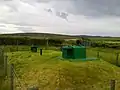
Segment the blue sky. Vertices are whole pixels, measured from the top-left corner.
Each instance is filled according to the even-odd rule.
[[[99,35],[106,36],[104,35],[111,36],[120,36],[120,10],[119,12],[120,6],[120,1],[118,0],[58,0],[60,1],[56,0],[0,0],[0,33],[15,33],[34,32],[49,33],[68,34],[78,34],[95,35]],[[57,12],[67,14],[66,19],[58,16],[56,14]]]

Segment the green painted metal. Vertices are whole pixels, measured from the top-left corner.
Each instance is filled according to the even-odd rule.
[[[62,49],[62,57],[66,59],[79,59],[86,58],[86,47],[82,46],[64,46]]]
[[[33,52],[37,52],[37,48],[39,47],[33,46],[31,48],[32,53]]]

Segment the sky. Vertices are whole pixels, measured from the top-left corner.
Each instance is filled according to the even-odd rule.
[[[0,0],[0,33],[25,33],[30,32],[47,33],[51,33],[73,35],[91,35],[110,36],[120,36],[120,0]]]

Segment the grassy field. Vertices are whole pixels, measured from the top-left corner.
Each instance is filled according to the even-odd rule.
[[[97,57],[97,52],[99,51],[100,56],[100,60],[87,61],[71,62],[67,61],[69,60],[61,60],[61,55],[60,48],[52,47],[46,48],[50,50],[46,50],[45,46],[40,46],[39,49],[43,47],[43,56],[40,56],[39,53],[34,53],[30,52],[30,46],[18,46],[11,45],[13,46],[4,46],[4,51],[7,53],[8,57],[9,63],[14,63],[15,65],[15,69],[18,79],[16,78],[15,76],[15,90],[27,90],[26,89],[26,88],[34,85],[39,87],[40,89],[41,90],[110,90],[110,80],[113,79],[117,80],[116,86],[116,90],[119,90],[120,86],[120,68],[116,66],[116,52],[120,52],[120,50],[119,49],[105,48],[87,48],[87,56],[88,58],[92,58]],[[0,37],[12,37],[16,38],[21,37],[36,38],[40,39],[41,38],[50,38],[54,39],[56,38],[61,39],[65,39],[66,43],[70,45],[75,42],[75,40],[79,38],[80,40],[80,36],[69,36],[65,35],[47,34],[37,34],[31,33],[33,34],[28,34],[0,35]],[[89,37],[90,40],[94,42],[103,42],[111,44],[112,43],[118,43],[120,42],[120,38],[118,37],[111,38],[105,37],[107,38],[96,37],[92,37],[94,38]],[[3,78],[4,77],[0,77],[0,85],[4,87],[1,89],[0,87],[0,90],[9,90],[9,87],[10,79],[7,79],[4,83],[2,82]],[[19,88],[20,83],[21,81],[22,86],[22,88],[20,89]],[[118,62],[120,66],[120,61]],[[19,79],[20,81],[19,83],[18,80]],[[118,60],[120,60],[120,57],[119,58]]]
[[[29,51],[28,51],[8,52],[7,54],[9,57],[10,63],[14,63],[16,72],[22,84],[22,90],[23,90],[28,87],[33,85],[37,86],[42,90],[56,90],[56,88],[59,88],[59,90],[110,90],[110,80],[112,79],[116,79],[118,82],[116,89],[119,90],[120,84],[120,68],[113,65],[101,59],[99,60],[90,61],[84,62],[85,61],[74,62],[70,62],[66,60],[61,60],[61,52],[59,51],[48,50],[44,50],[43,52],[43,56],[40,56],[39,53],[33,53]],[[16,90],[19,90],[18,87],[19,82],[16,82]],[[93,56],[91,55],[89,54],[89,56]]]
[[[63,61],[62,59],[61,61],[61,55],[60,48],[52,47],[47,48],[50,50],[47,50],[43,47],[43,56],[40,56],[39,53],[32,53],[30,50],[30,46],[5,46],[4,48],[5,52],[7,52],[9,62],[15,64],[15,70],[22,84],[22,90],[26,90],[26,88],[33,85],[37,86],[43,90],[56,90],[56,88],[59,88],[59,90],[103,90],[110,90],[110,80],[112,79],[116,79],[117,81],[117,90],[119,90],[120,84],[120,68],[112,64],[116,64],[116,52],[120,52],[120,50],[111,49],[105,48],[87,48],[87,56],[88,58],[97,57],[97,53],[99,50],[100,54],[100,60],[96,60],[84,62],[85,61],[75,62],[70,62],[67,60]],[[15,77],[16,90],[19,90],[21,89],[18,89],[20,83],[19,83],[17,79]],[[8,85],[9,81],[8,81],[3,85],[5,86],[3,90],[10,90],[4,85]]]
[[[97,52],[99,52],[100,56],[100,58],[110,63],[115,64],[116,64],[116,53],[119,52],[120,54],[120,50],[119,49],[105,48],[90,48],[92,47],[86,49],[87,51],[87,57],[92,58],[96,58],[97,56]],[[4,46],[4,50],[5,52],[9,52],[24,51],[30,51],[30,47],[32,46],[17,46],[19,47],[15,46]],[[48,47],[47,49],[52,50],[59,51],[60,49],[60,47]],[[44,51],[46,48],[44,46],[40,46],[38,49],[38,52],[41,47]],[[119,55],[119,60],[120,60],[120,56]],[[119,62],[120,65],[120,61]]]
[[[120,50],[119,49],[105,48],[93,48],[89,47],[91,48],[87,48],[87,56],[91,58],[94,57],[92,58],[97,57],[97,53],[99,50],[100,58],[113,64],[116,64],[116,53],[119,52],[120,54]],[[4,46],[4,51],[7,52],[23,51],[30,51],[30,47],[32,46],[17,46],[19,47],[15,46]],[[46,49],[58,51],[60,50],[60,47],[49,47]],[[41,48],[45,50],[46,48],[44,46],[40,46],[38,50]],[[120,60],[120,56],[119,59]],[[120,65],[120,61],[119,62]]]
[[[99,57],[104,60],[112,64],[116,65],[117,55],[117,53],[120,53],[120,50],[116,49],[118,50],[115,49],[107,48],[88,48],[87,51],[87,56],[90,57],[97,57],[97,53],[99,52]],[[120,56],[119,54],[118,61],[118,65],[120,65]]]

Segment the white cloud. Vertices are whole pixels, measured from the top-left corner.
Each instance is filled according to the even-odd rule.
[[[24,32],[19,30],[15,28],[13,28],[17,25],[9,24],[0,24],[0,33],[4,34],[5,33],[22,33]]]
[[[120,19],[119,17],[106,15],[102,17],[94,18],[88,17],[81,13],[82,14],[77,15],[70,13],[69,12],[68,18],[68,22],[65,20],[61,18],[56,16],[55,13],[57,11],[69,11],[68,8],[72,9],[70,10],[75,10],[75,8],[73,5],[73,1],[60,1],[59,3],[56,1],[45,3],[39,3],[33,0],[30,0],[27,4],[28,0],[24,0],[25,2],[18,0],[14,0],[12,1],[6,2],[4,1],[0,2],[0,33],[7,33],[26,32],[46,32],[55,33],[74,34],[84,34],[103,35],[108,35],[119,36],[120,30]],[[46,8],[50,8],[53,10],[52,13],[46,12],[44,9]],[[6,27],[1,26],[4,24]],[[62,4],[64,3],[65,5]]]

